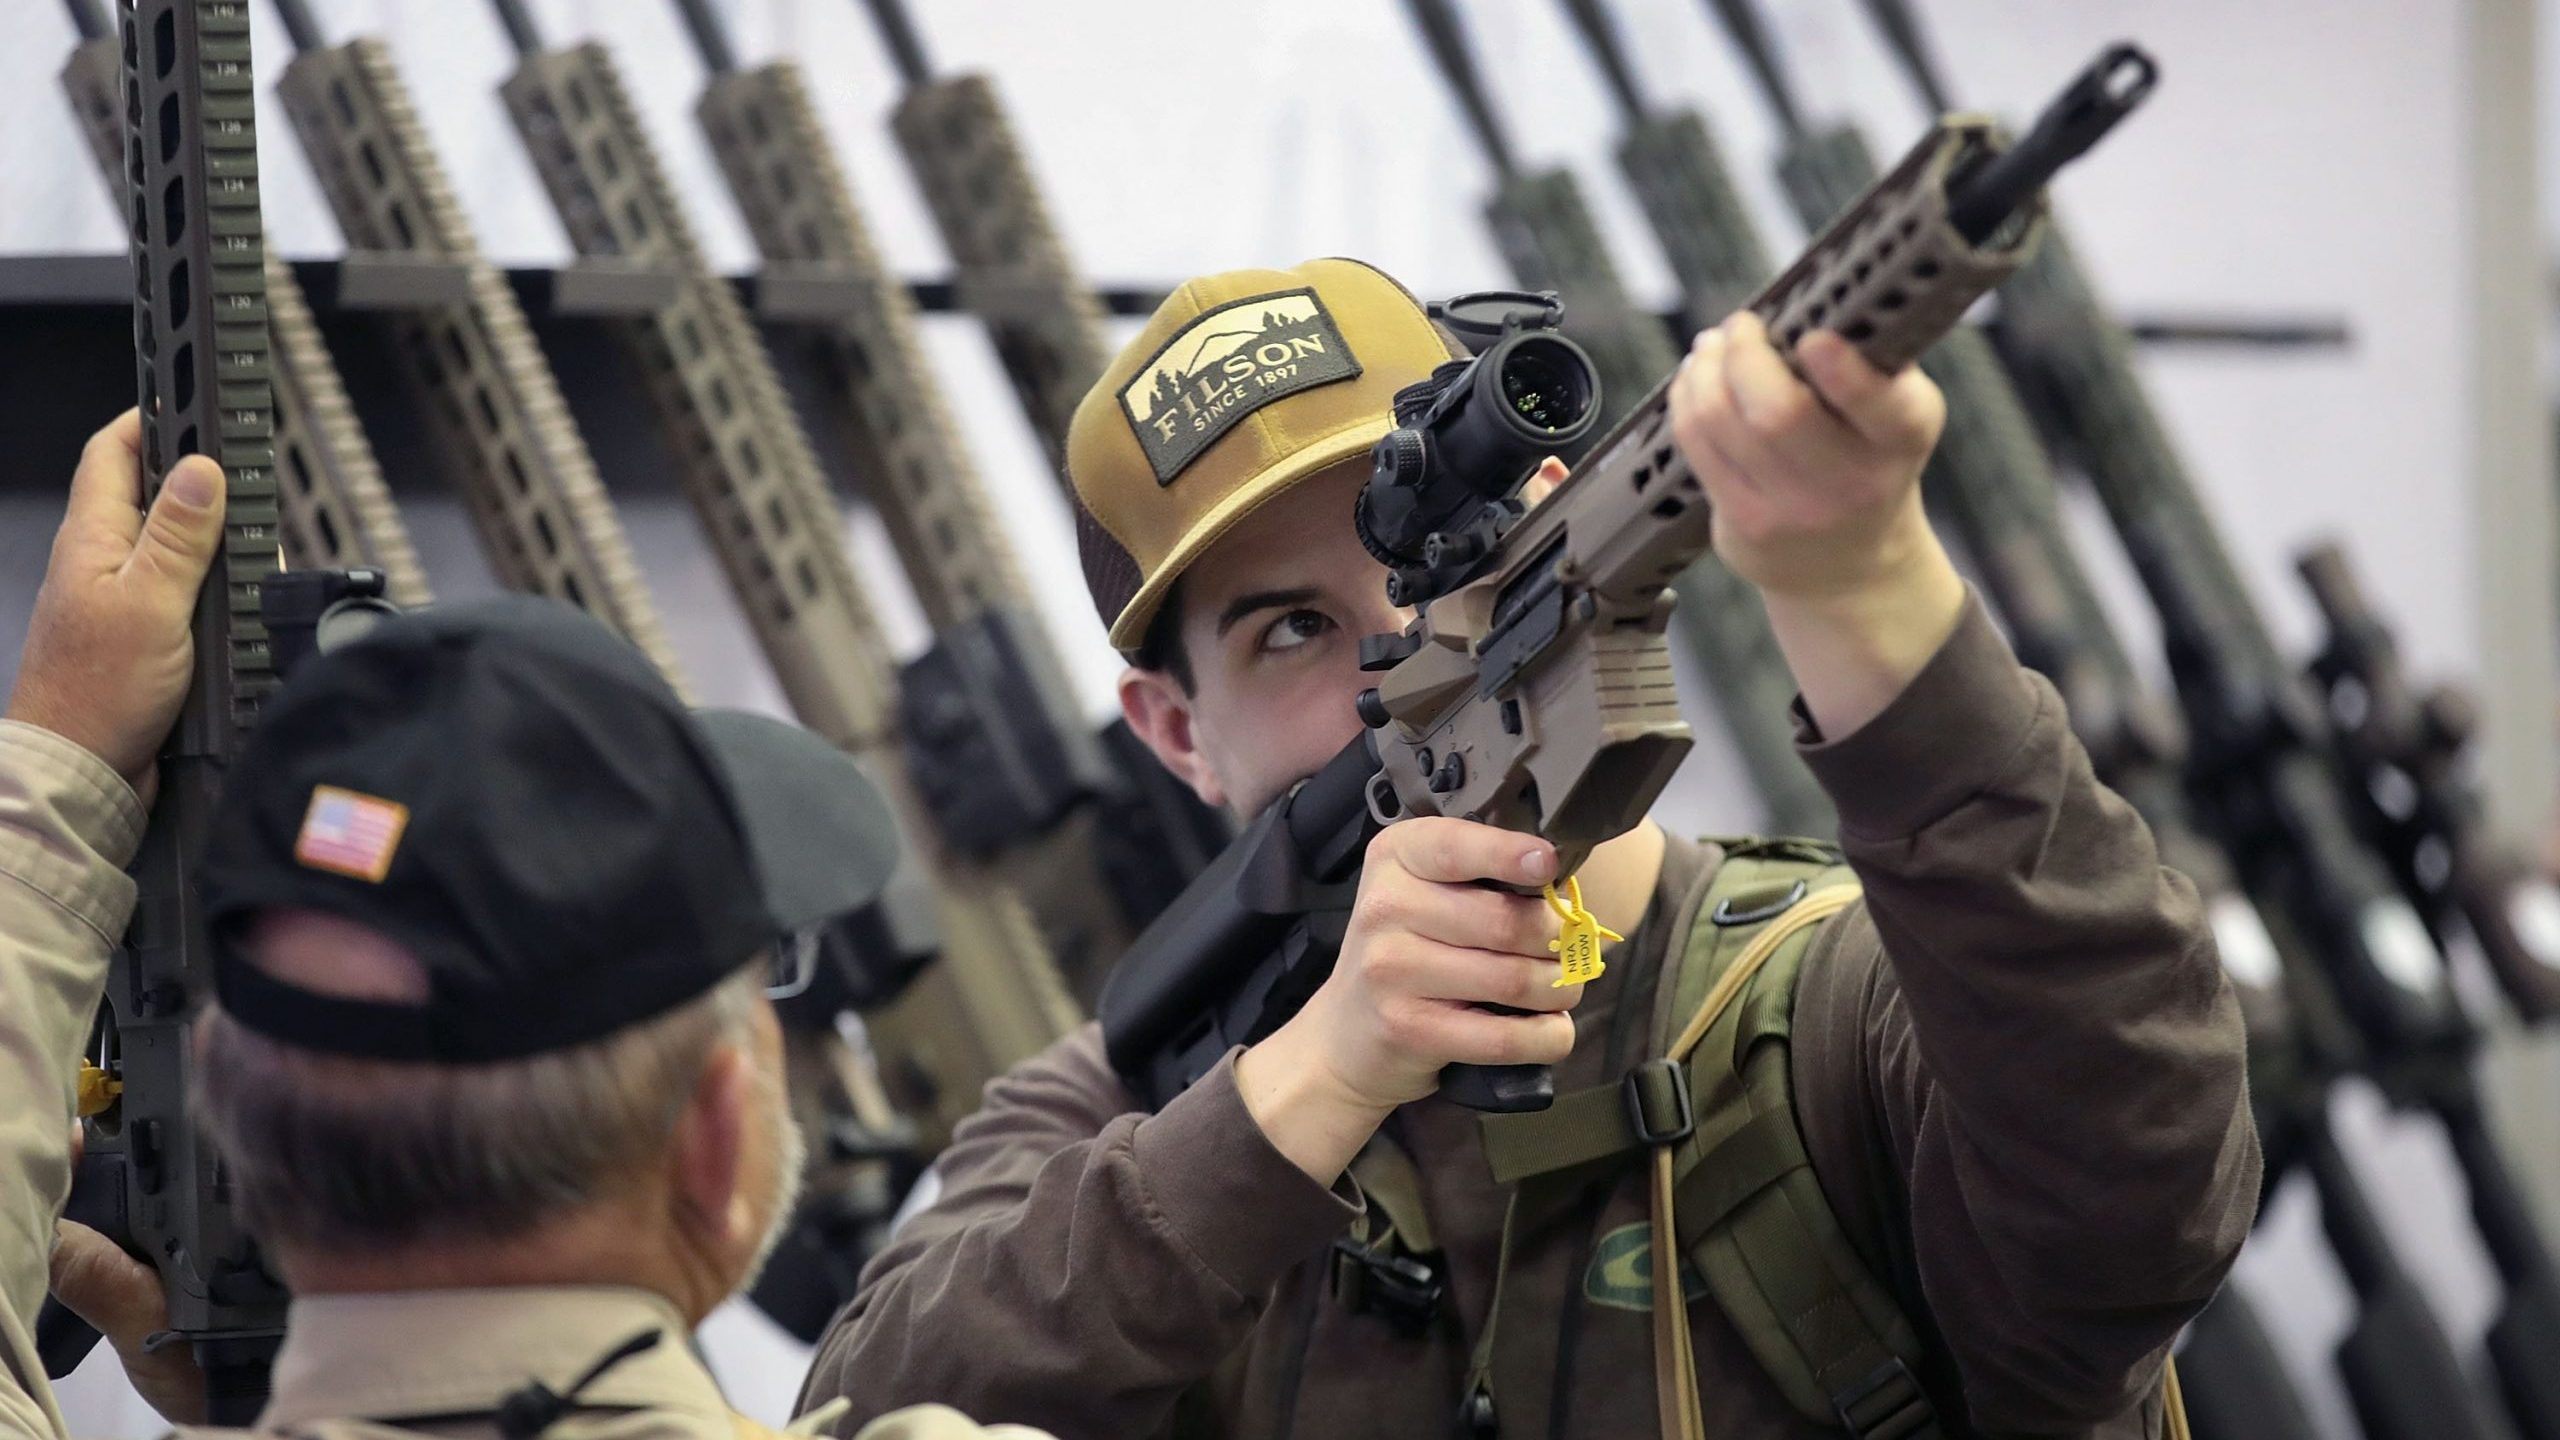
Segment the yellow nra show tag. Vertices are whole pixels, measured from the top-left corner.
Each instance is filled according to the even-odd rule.
[[[1560,898],[1552,883],[1545,888],[1544,899],[1562,922],[1560,936],[1548,948],[1559,957],[1559,975],[1552,983],[1552,989],[1586,983],[1599,977],[1606,969],[1600,955],[1601,943],[1622,941],[1624,937],[1601,924],[1584,906],[1577,877],[1567,877],[1565,884],[1570,903]]]
[[[81,1066],[76,1089],[77,1104],[76,1113],[83,1118],[98,1115],[113,1106],[122,1092],[122,1082],[107,1072],[84,1060]]]

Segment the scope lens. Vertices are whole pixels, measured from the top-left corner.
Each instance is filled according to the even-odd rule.
[[[1524,423],[1543,432],[1562,432],[1582,420],[1590,407],[1592,391],[1589,372],[1578,356],[1558,345],[1526,343],[1516,346],[1504,360],[1500,377],[1504,400]]]

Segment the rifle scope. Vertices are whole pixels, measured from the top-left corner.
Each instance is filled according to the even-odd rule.
[[[1393,401],[1397,424],[1372,451],[1373,471],[1355,510],[1356,530],[1365,548],[1396,573],[1396,603],[1414,603],[1445,591],[1446,583],[1417,584],[1422,570],[1444,579],[1491,551],[1500,529],[1493,514],[1544,456],[1569,454],[1596,427],[1601,388],[1590,357],[1581,347],[1556,332],[1563,308],[1554,294],[1502,291],[1469,294],[1432,307],[1433,315],[1461,334],[1498,337],[1480,355],[1440,365],[1429,378],[1400,390]]]

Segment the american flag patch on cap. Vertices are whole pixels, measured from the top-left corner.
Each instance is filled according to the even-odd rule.
[[[395,802],[335,786],[315,786],[295,845],[294,856],[302,865],[378,884],[387,873],[409,816],[408,808]]]

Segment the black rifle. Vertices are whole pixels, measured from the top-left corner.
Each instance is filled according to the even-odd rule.
[[[1408,0],[1409,10],[1496,178],[1484,217],[1515,278],[1526,289],[1559,292],[1566,304],[1564,332],[1589,352],[1599,379],[1603,415],[1610,419],[1652,388],[1680,360],[1680,350],[1657,318],[1631,303],[1575,180],[1562,166],[1528,172],[1519,166],[1470,53],[1458,14],[1449,0]],[[1789,711],[1796,687],[1756,592],[1710,554],[1679,580],[1675,631],[1693,655],[1766,811],[1763,822],[1773,833],[1828,837],[1838,828],[1834,808],[1798,755]],[[1766,271],[1731,295],[1732,304],[1701,323],[1714,323],[1768,278]]]
[[[111,961],[92,1068],[80,1085],[88,1135],[67,1215],[96,1227],[157,1268],[168,1296],[168,1336],[190,1345],[208,1380],[208,1417],[216,1424],[247,1425],[264,1404],[268,1369],[283,1329],[286,1294],[237,1220],[219,1158],[191,1123],[188,1026],[211,977],[194,870],[227,765],[275,681],[258,605],[262,582],[275,571],[279,541],[268,328],[247,0],[125,0],[119,15],[128,126],[124,145],[146,498],[180,459],[203,452],[221,463],[229,487],[223,541],[194,610],[194,673],[183,711],[159,758],[160,791],[135,869],[140,894],[126,942]],[[65,1373],[95,1338],[52,1306],[37,1333],[49,1373]]]
[[[2327,703],[2333,745],[2364,831],[2440,939],[2466,931],[2474,939],[2519,1015],[2529,1023],[2547,1023],[2560,1008],[2560,893],[2487,832],[2478,797],[2462,774],[2463,753],[2475,728],[2468,697],[2450,686],[2419,694],[2402,673],[2391,631],[2368,604],[2346,553],[2332,544],[2306,550],[2297,566],[2328,624],[2328,637],[2310,669]],[[2484,1119],[2479,1091],[2467,1073],[2443,1078],[2429,1098],[2448,1130],[2469,1189],[2474,1220],[2505,1289],[2505,1302],[2486,1339],[2511,1410],[2530,1440],[2560,1436],[2560,1300],[2560,1272],[2526,1194]]]
[[[558,599],[587,610],[640,648],[681,694],[687,688],[620,523],[514,292],[499,269],[484,258],[387,48],[369,36],[329,46],[303,0],[276,0],[275,9],[295,52],[275,89],[339,228],[351,247],[459,265],[469,277],[466,301],[397,312],[386,326],[401,377],[427,416],[435,456],[462,495],[491,570],[505,587]]]
[[[264,265],[272,344],[271,356],[280,523],[285,561],[296,569],[371,569],[385,574],[393,599],[411,607],[431,599],[422,568],[345,388],[289,265],[270,253]],[[118,44],[99,0],[66,0],[82,40],[61,72],[61,81],[119,214],[125,205],[123,67]]]
[[[1705,492],[1669,437],[1665,382],[1629,412],[1543,504],[1527,510],[1516,495],[1540,457],[1571,446],[1591,429],[1599,405],[1591,362],[1559,335],[1552,295],[1542,312],[1511,309],[1490,322],[1462,301],[1441,308],[1451,326],[1499,332],[1484,354],[1448,364],[1397,398],[1398,429],[1381,441],[1355,516],[1364,545],[1389,564],[1388,598],[1419,607],[1406,631],[1363,641],[1363,665],[1380,679],[1357,703],[1368,732],[1259,818],[1144,936],[1115,972],[1100,1007],[1107,1051],[1116,1069],[1154,1105],[1192,1083],[1234,1044],[1256,1042],[1285,1020],[1329,973],[1366,836],[1403,815],[1454,815],[1547,836],[1568,875],[1596,845],[1639,823],[1691,742],[1667,681],[1668,583],[1708,548]],[[2130,105],[2046,124],[2006,151],[1983,125],[1945,121],[1752,302],[1784,351],[1827,315],[1879,370],[1900,370],[2011,269],[2035,232],[2041,182],[2091,146]],[[1450,1067],[1442,1093],[1479,1109],[1535,1109],[1553,1095],[1544,1067]]]
[[[2368,840],[2387,860],[2403,891],[2442,941],[2466,932],[2475,941],[2519,1018],[2542,1025],[2560,1014],[2560,889],[2490,833],[2466,758],[2477,727],[2476,709],[2465,691],[2447,684],[2420,691],[2404,673],[2390,625],[2369,604],[2353,564],[2336,544],[2320,544],[2297,556],[2297,568],[2324,618],[2327,633],[2310,671],[2324,698],[2352,806],[2362,819]]]
[[[2226,1285],[2193,1321],[2177,1361],[2183,1405],[2193,1434],[2209,1440],[2320,1440],[2320,1435],[2255,1305],[2235,1286]]]
[[[1018,139],[990,80],[982,75],[936,76],[902,0],[866,0],[892,60],[908,88],[891,115],[891,126],[956,267],[961,301],[979,317],[1062,486],[1066,484],[1067,435],[1075,409],[1108,365],[1112,353],[1098,297],[1079,274],[1036,185]]]
[[[2366,1049],[2365,1067],[2395,1102],[2437,1114],[2451,1135],[2481,1231],[2508,1290],[2488,1343],[2509,1412],[2532,1440],[2560,1436],[2560,1379],[2548,1362],[2560,1349],[2560,1303],[2549,1252],[2504,1156],[2486,1134],[2473,1064],[2481,1035],[2454,995],[2434,937],[2366,845],[2346,798],[2365,780],[2341,768],[2330,718],[2277,648],[2131,364],[2131,340],[2100,302],[2058,229],[2006,290],[1994,343],[2024,392],[2045,442],[2088,478],[2161,618],[2165,650],[2194,739],[2188,779],[2199,809],[2237,857],[2252,889],[2285,910],[2334,986]],[[2398,1343],[2362,1345],[2354,1335],[2339,1356],[2368,1431],[2375,1436],[2451,1433],[2456,1423],[2431,1360]],[[1936,104],[1945,93],[1912,15],[1892,0],[1868,2],[1923,97]]]
[[[1089,731],[1066,684],[1065,669],[921,346],[912,298],[882,260],[796,64],[786,59],[743,69],[710,0],[677,0],[708,76],[695,110],[771,276],[808,272],[857,288],[861,303],[851,313],[803,332],[826,380],[818,398],[841,435],[859,493],[878,511],[937,638],[930,651],[902,668],[899,701],[908,767],[947,841],[1019,882],[1073,990],[1088,1001],[1125,945],[1229,836],[1222,825],[1185,870],[1178,850],[1156,846],[1135,864],[1117,863],[1129,837],[1128,810],[1143,807],[1140,778],[1163,770],[1142,748],[1138,776],[1114,772],[1115,753]],[[1182,801],[1157,827],[1181,834],[1199,828],[1204,807],[1184,789]]]
[[[600,44],[546,48],[522,0],[492,0],[521,62],[500,93],[572,244],[584,255],[621,257],[670,270],[678,281],[672,301],[648,314],[614,322],[615,336],[636,361],[696,518],[798,719],[866,762],[898,811],[910,849],[933,884],[942,952],[865,1019],[900,1112],[914,1122],[929,1152],[978,1101],[981,1085],[1073,1029],[1080,1019],[1027,912],[1003,876],[944,842],[942,821],[922,803],[898,740],[896,669],[842,541],[840,511],[760,335],[728,280],[712,272],[611,56]]]

